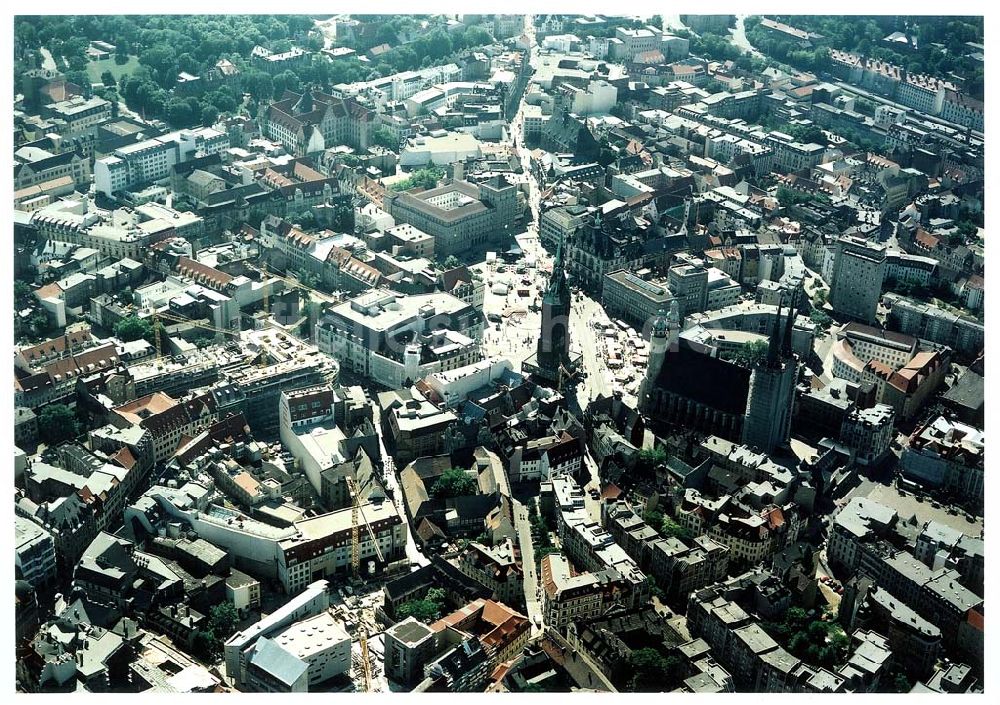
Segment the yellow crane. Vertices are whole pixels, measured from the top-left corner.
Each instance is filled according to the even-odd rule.
[[[195,321],[180,315],[172,313],[160,311],[153,309],[152,318],[153,322],[154,344],[156,351],[156,356],[159,361],[162,356],[161,319],[175,323],[185,323],[200,328],[212,331],[219,334],[227,335],[238,336],[238,331],[223,329],[198,321]]]
[[[158,360],[162,357],[162,353],[160,329],[158,312],[154,308],[153,315],[153,322],[156,356]]]
[[[364,692],[371,692],[372,688],[372,677],[367,638],[366,627],[359,627],[359,639],[361,652],[362,668],[362,674],[364,685]]]
[[[192,326],[224,335],[228,335],[238,337],[239,331],[228,329],[219,328],[203,322],[190,319],[180,315],[171,313],[154,311],[154,327],[159,318],[175,323],[184,323]],[[159,327],[156,326],[154,336],[156,340],[157,348],[159,348]]]
[[[360,557],[360,520],[364,519],[375,552],[380,562],[384,562],[384,558],[381,552],[374,533],[364,514],[361,504],[361,492],[354,478],[348,476],[346,479],[351,497],[352,506],[351,549],[351,566],[352,576],[355,581],[359,580]],[[360,625],[358,632],[362,666],[362,675],[365,692],[371,692],[371,683],[372,677],[367,638],[367,630],[364,624],[359,621]]]
[[[279,274],[272,272],[263,265],[260,271],[262,275],[266,274],[267,279],[276,279],[286,284],[291,288],[297,288],[302,289],[314,295],[320,300],[326,300],[332,302],[340,301],[340,297],[328,294],[306,285],[298,280],[293,280]]]
[[[373,547],[379,562],[384,563],[384,559],[373,531],[364,514],[361,504],[361,492],[354,478],[348,476],[346,479],[352,502],[351,566],[352,576],[355,580],[359,579],[360,559],[360,520],[364,520],[365,526],[371,539]]]
[[[268,315],[271,311],[270,301],[267,299],[270,292],[271,285],[268,284],[267,269],[267,262],[263,262],[261,265],[261,272],[265,275],[261,278],[261,282],[264,286],[264,316]]]

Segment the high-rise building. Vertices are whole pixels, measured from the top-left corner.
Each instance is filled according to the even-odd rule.
[[[670,268],[668,275],[668,285],[673,295],[681,300],[681,314],[686,316],[692,313],[705,311],[707,307],[709,272],[702,264],[683,263]]]
[[[770,453],[789,442],[793,400],[799,364],[798,359],[792,351],[791,340],[794,312],[790,306],[783,336],[779,325],[774,325],[765,358],[759,362],[751,374],[745,421],[742,430],[742,442],[765,453]]]
[[[844,236],[837,241],[831,280],[831,290],[829,300],[834,312],[868,324],[875,322],[877,308],[881,295],[881,289],[887,267],[886,246],[851,236]]]

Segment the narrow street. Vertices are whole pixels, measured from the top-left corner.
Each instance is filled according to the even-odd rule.
[[[748,15],[737,15],[736,26],[731,31],[730,42],[744,52],[748,52],[752,56],[762,59],[766,57],[749,43],[745,31],[745,19]]]
[[[524,585],[525,601],[529,618],[532,626],[531,638],[540,636],[544,624],[540,594],[540,587],[535,566],[536,565],[530,525],[527,509],[517,499],[512,500],[514,509],[514,521],[521,553],[521,560],[524,573]]]
[[[57,70],[57,66],[51,53],[46,47],[40,47],[39,51],[42,56],[42,68],[48,70],[55,71]]]
[[[584,464],[588,471],[590,479],[584,487],[584,504],[590,520],[601,524],[601,503],[599,498],[595,498],[590,495],[591,490],[596,490],[599,494],[602,484],[598,467],[589,450],[583,454]]]
[[[406,555],[412,565],[425,566],[430,564],[429,559],[421,553],[415,542],[412,528],[409,524],[408,517],[404,506],[403,493],[396,474],[397,470],[393,459],[386,449],[382,436],[380,410],[377,404],[373,404],[373,421],[378,435],[380,452],[385,463],[384,483],[386,490],[392,494],[393,501],[405,523],[407,521],[407,540],[405,548]]]

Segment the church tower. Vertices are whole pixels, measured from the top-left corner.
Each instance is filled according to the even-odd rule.
[[[571,308],[571,294],[566,280],[563,244],[559,242],[548,287],[542,299],[541,329],[537,347],[537,364],[544,374],[552,379],[558,378],[560,365],[569,367],[569,319]]]
[[[648,413],[651,393],[665,361],[669,351],[677,349],[680,329],[679,312],[677,299],[672,299],[669,317],[661,308],[654,320],[650,335],[650,350],[647,368],[639,390],[638,405],[640,413]]]
[[[742,435],[742,442],[765,453],[772,453],[777,448],[789,442],[793,402],[798,373],[799,361],[792,351],[791,337],[795,313],[790,301],[786,320],[782,319],[781,312],[784,296],[779,302],[777,315],[770,337],[766,356],[755,366],[750,379],[750,386]]]

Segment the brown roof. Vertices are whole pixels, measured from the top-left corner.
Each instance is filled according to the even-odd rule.
[[[184,466],[204,453],[217,442],[231,442],[249,437],[249,428],[245,418],[241,412],[229,416],[212,424],[208,429],[197,435],[186,443],[180,442],[175,455]]]
[[[474,635],[478,636],[483,645],[497,651],[501,650],[527,631],[531,627],[528,618],[505,605],[496,601],[480,598],[451,613],[431,625],[432,630],[439,632],[448,627],[453,627]]]
[[[873,359],[867,363],[866,367],[874,373],[884,379],[889,379],[892,375],[894,371],[891,367],[880,361]]]
[[[61,381],[71,377],[118,365],[119,358],[113,343],[109,344],[74,355],[70,355],[45,365],[44,371],[55,381]]]
[[[326,178],[325,176],[305,163],[299,160],[294,162],[292,172],[294,177],[300,181],[311,181],[322,180]]]
[[[129,470],[135,465],[136,461],[129,448],[127,447],[123,447],[109,457],[110,459],[120,466],[128,470]]]
[[[157,392],[143,398],[118,407],[114,409],[118,416],[129,423],[136,424],[148,430],[155,437],[161,437],[178,428],[183,428],[200,418],[205,410],[212,412],[215,408],[214,398],[208,393],[183,402],[178,402],[162,392]]]
[[[914,337],[909,335],[893,331],[878,328],[855,322],[851,322],[843,326],[841,331],[843,334],[854,333],[867,336],[881,338],[888,341],[909,346],[913,345],[917,341]]]
[[[38,360],[44,359],[50,356],[60,354],[73,347],[95,340],[89,325],[81,329],[65,333],[61,336],[55,337],[32,346],[21,348],[20,353],[28,363]]]
[[[466,265],[462,265],[443,272],[439,275],[441,280],[443,292],[451,292],[455,287],[464,282],[472,282],[472,276]]]
[[[377,283],[381,276],[380,272],[372,266],[353,257],[350,251],[340,247],[333,247],[328,255],[327,261],[337,263],[341,270],[349,274],[360,281],[373,285]]]
[[[144,397],[126,403],[113,409],[124,419],[137,424],[149,416],[162,413],[175,406],[179,403],[168,395],[162,392],[155,392]]]
[[[220,289],[224,288],[230,284],[234,277],[224,272],[187,257],[180,257],[178,261],[177,268],[178,273],[189,277],[197,283],[203,285],[211,285]]]
[[[282,100],[273,103],[269,106],[267,115],[268,119],[282,124],[291,131],[298,132],[303,126],[320,124],[329,109],[335,117],[351,117],[362,120],[371,120],[372,112],[352,100],[337,98],[318,91],[312,91],[314,110],[306,113],[295,114],[294,107],[302,95],[286,91]]]
[[[940,242],[940,240],[934,236],[922,229],[918,229],[913,239],[920,245],[929,249],[933,249],[937,247]]]
[[[612,500],[616,500],[622,495],[622,489],[613,483],[609,483],[603,490],[601,494],[601,499]]]
[[[234,483],[249,494],[253,496],[260,494],[260,483],[248,473],[245,471],[240,473],[233,478]]]
[[[35,294],[37,298],[41,299],[53,297],[58,298],[63,293],[63,289],[56,282],[52,282],[35,290]]]
[[[920,385],[941,363],[942,359],[939,353],[935,351],[926,351],[917,354],[902,368],[892,375],[889,381],[892,386],[905,393],[913,393]]]

